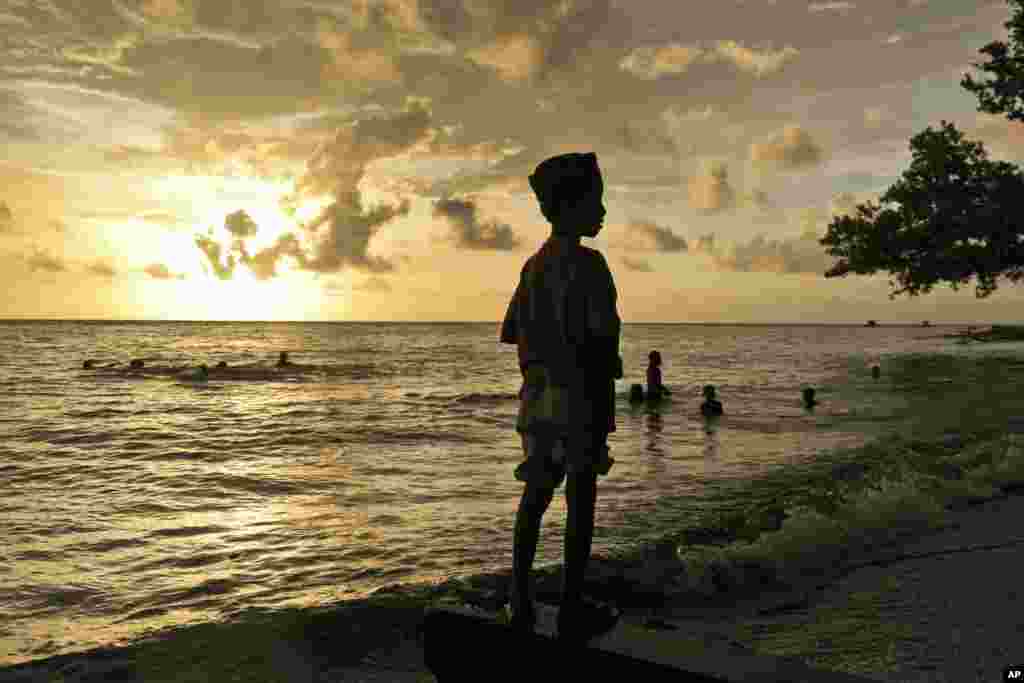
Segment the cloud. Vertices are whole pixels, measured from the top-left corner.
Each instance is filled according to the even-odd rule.
[[[112,278],[116,275],[116,271],[110,264],[100,261],[98,261],[86,266],[86,272],[101,277],[108,278]]]
[[[144,268],[143,271],[151,277],[160,280],[168,280],[172,279],[185,280],[185,274],[173,274],[166,265],[161,263],[152,263]]]
[[[667,75],[678,75],[683,73],[693,64],[704,61],[704,50],[698,45],[683,45],[675,43],[657,47],[649,46],[637,47],[619,62],[619,68],[645,80],[655,80]]]
[[[835,259],[827,255],[818,241],[819,237],[815,231],[808,231],[798,237],[770,240],[759,234],[749,241],[732,243],[729,247],[721,246],[713,234],[704,235],[691,245],[691,252],[710,257],[717,269],[726,271],[747,272],[769,272],[783,274],[816,274],[821,276],[834,265]]]
[[[884,109],[880,107],[866,107],[864,110],[864,123],[865,127],[873,129],[878,129],[886,118],[886,113]]]
[[[818,165],[824,160],[824,153],[822,149],[803,128],[797,125],[789,125],[778,135],[770,141],[765,143],[752,143],[750,147],[750,159],[756,163],[771,163],[787,169],[794,169]]]
[[[374,276],[366,279],[352,287],[355,291],[374,292],[385,292],[393,290],[391,284],[384,278]]]
[[[293,258],[300,264],[306,263],[306,257],[302,250],[297,237],[291,233],[285,233],[277,238],[274,244],[259,251],[254,255],[249,254],[242,240],[236,241],[234,248],[239,252],[241,262],[247,266],[258,280],[267,280],[277,276],[277,264],[282,258],[289,256]]]
[[[0,233],[7,232],[13,230],[14,224],[14,220],[13,213],[10,208],[6,203],[7,202],[0,201]]]
[[[652,250],[657,252],[670,253],[686,252],[688,248],[687,241],[673,233],[671,229],[660,226],[653,222],[644,220],[635,220],[629,222],[627,226],[627,244],[636,249]]]
[[[229,280],[232,276],[237,263],[234,255],[230,253],[226,254],[226,261],[222,263],[221,259],[222,253],[222,249],[221,245],[208,237],[198,234],[195,238],[195,242],[198,248],[203,252],[210,264],[216,277],[222,280]]]
[[[370,208],[364,207],[358,186],[365,175],[367,166],[375,160],[396,156],[425,141],[431,128],[431,115],[426,103],[416,98],[407,98],[404,109],[387,115],[364,119],[343,128],[308,161],[305,175],[298,182],[299,194],[309,196],[332,195],[335,200],[305,227],[313,242],[312,254],[307,257],[299,252],[300,268],[317,272],[335,272],[347,266],[378,272],[390,271],[395,267],[389,260],[368,255],[370,239],[387,223],[410,212],[407,199],[396,205],[381,205]]]
[[[225,216],[225,229],[236,238],[243,239],[253,236],[258,232],[258,227],[254,220],[243,210],[239,210]]]
[[[644,46],[635,48],[619,62],[619,68],[645,80],[656,80],[665,76],[679,75],[687,71],[693,64],[728,63],[742,71],[750,73],[759,78],[776,72],[799,55],[799,50],[789,45],[779,50],[750,48],[734,40],[719,40],[710,47],[693,44],[688,45],[673,43],[661,46]]]
[[[620,260],[627,269],[628,270],[636,272],[653,272],[654,268],[645,260],[634,259],[624,255]]]
[[[829,210],[832,215],[837,216],[852,216],[856,214],[856,205],[859,203],[855,194],[848,192],[843,192],[836,195],[830,202]]]
[[[321,18],[318,23],[316,35],[318,45],[326,50],[331,59],[323,65],[321,73],[325,82],[391,83],[400,81],[401,76],[393,56],[375,46],[356,45],[355,38],[359,35],[345,27],[339,28],[335,21],[327,18]]]
[[[830,11],[844,11],[852,9],[856,7],[855,3],[844,1],[832,1],[830,2],[813,2],[808,5],[808,11],[815,13]]]
[[[800,52],[790,45],[780,50],[763,49],[759,50],[745,47],[735,41],[727,40],[717,42],[714,50],[715,60],[730,62],[739,69],[752,74],[759,78],[779,71],[786,64],[794,59]]]
[[[688,182],[688,198],[690,206],[701,211],[711,213],[733,208],[735,204],[736,194],[728,181],[728,173],[726,165],[722,162],[711,162],[706,164],[701,172],[691,177]]]
[[[27,257],[26,262],[31,271],[59,272],[63,272],[68,270],[67,264],[60,258],[46,253],[37,249],[31,256]]]
[[[523,34],[499,37],[495,42],[468,51],[465,57],[478,64],[493,68],[504,81],[523,81],[534,75],[543,63],[543,54],[542,47],[533,36]]]
[[[433,203],[433,216],[446,219],[452,228],[452,235],[455,246],[460,249],[509,251],[518,248],[522,242],[515,234],[511,226],[495,221],[484,223],[480,221],[477,215],[477,207],[474,199],[457,199],[445,198]]]

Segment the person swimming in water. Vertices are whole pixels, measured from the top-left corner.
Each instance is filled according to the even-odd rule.
[[[656,350],[652,350],[649,354],[649,365],[647,369],[647,385],[646,394],[647,400],[654,401],[660,400],[671,393],[662,383],[662,376],[660,368],[662,361],[660,353]]]
[[[815,395],[815,389],[809,387],[804,389],[802,393],[804,405],[805,409],[811,410],[814,406],[818,404],[814,397]]]
[[[144,361],[140,359],[134,359],[130,361],[130,367],[133,368],[140,369],[144,367]]]
[[[93,360],[85,360],[83,363],[83,369],[93,369],[95,366],[95,361]]]
[[[280,352],[279,359],[277,363],[277,367],[282,367],[293,366],[294,364],[289,361],[288,356],[288,352],[284,351]]]
[[[722,403],[715,398],[716,391],[714,385],[705,385],[703,388],[703,393],[705,400],[700,407],[701,413],[707,417],[720,416],[724,414]]]
[[[228,366],[226,362],[224,361],[219,361],[215,367],[218,369],[226,369]]]
[[[205,364],[200,364],[196,369],[183,372],[179,376],[180,379],[188,381],[195,381],[204,382],[208,380],[209,376],[209,367]]]

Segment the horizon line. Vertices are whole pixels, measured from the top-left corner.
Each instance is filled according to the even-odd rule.
[[[296,323],[321,324],[425,324],[429,325],[452,324],[489,324],[500,325],[502,320],[436,320],[432,321],[412,320],[238,320],[224,319],[218,320],[143,318],[65,318],[35,317],[0,317],[0,322],[70,322],[93,323],[209,323],[216,324],[231,323],[268,324],[275,323],[292,324]],[[704,325],[741,326],[745,325],[774,326],[869,326],[866,321],[835,322],[757,321],[623,321],[622,325]],[[929,325],[923,325],[921,320],[911,322],[907,321],[893,321],[885,322],[875,319],[876,326],[916,326],[914,327],[1000,324],[1009,325],[1024,325],[1024,321],[944,322],[929,321]]]

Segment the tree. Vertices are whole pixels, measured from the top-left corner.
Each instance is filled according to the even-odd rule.
[[[997,289],[997,279],[1003,275],[1015,283],[1024,277],[1024,245],[1016,217],[1024,207],[1024,176],[1016,165],[1005,162],[991,162],[982,143],[969,141],[950,123],[943,121],[940,130],[927,129],[910,140],[913,157],[909,170],[880,198],[881,204],[859,204],[855,215],[835,217],[820,242],[838,261],[824,277],[842,277],[851,273],[872,274],[886,269],[902,286],[890,293],[890,300],[903,293],[913,296],[929,292],[939,282],[948,282],[953,289],[977,277],[976,297],[985,298]],[[967,75],[960,85],[978,95],[981,109],[989,113],[1006,113],[1011,120],[1024,120],[1024,0],[1007,0],[1017,11],[1005,26],[1011,30],[1013,57],[1004,43],[992,43],[979,51],[992,56],[992,62],[978,67],[997,76],[995,80],[978,84]]]

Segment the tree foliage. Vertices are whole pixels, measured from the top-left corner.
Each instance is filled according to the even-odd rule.
[[[841,277],[850,273],[871,274],[884,270],[895,276],[900,286],[890,293],[890,299],[905,293],[912,296],[929,292],[939,282],[948,282],[953,289],[977,277],[976,297],[985,298],[997,289],[997,278],[1004,276],[1017,283],[1024,275],[1024,245],[1018,219],[1024,206],[1024,176],[1015,164],[989,161],[983,144],[967,140],[952,124],[944,121],[938,131],[930,127],[910,140],[913,157],[909,170],[880,197],[880,205],[870,202],[856,206],[856,215],[834,217],[821,243],[830,255],[838,258],[836,265],[825,273],[825,277]],[[992,57],[991,62],[979,68],[996,75],[994,80],[980,84],[965,76],[962,86],[978,95],[983,112],[1006,113],[1011,120],[1024,120],[1024,0],[1006,0],[1018,10],[1005,26],[1011,29],[1012,57],[1005,43],[992,43],[979,51]]]

